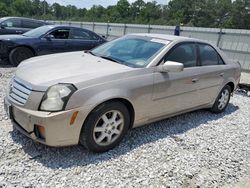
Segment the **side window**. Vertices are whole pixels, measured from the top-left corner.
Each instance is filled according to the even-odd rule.
[[[73,29],[71,38],[74,39],[89,40],[94,40],[92,36],[91,34],[90,36],[90,33],[84,30],[80,29]]]
[[[200,53],[200,57],[201,63],[202,66],[206,66],[215,65],[224,64],[223,60],[221,58],[214,48],[209,45],[205,44],[198,44]]]
[[[6,20],[2,23],[2,27],[3,26],[7,28],[20,28],[21,26],[21,21],[22,20],[13,18],[11,19]]]
[[[93,40],[99,40],[100,39],[99,36],[94,33],[89,32],[90,35],[92,36]]]
[[[55,30],[48,34],[53,38],[56,39],[68,39],[69,37],[69,35],[70,29],[59,29]]]
[[[185,43],[176,47],[165,57],[165,61],[163,62],[169,61],[173,61],[181,63],[183,63],[185,68],[190,67],[195,67],[197,64],[196,51],[196,47],[194,43]]]
[[[42,23],[36,22],[35,21],[23,20],[22,22],[22,26],[25,28],[30,28],[31,29],[36,28],[42,26]]]
[[[218,55],[219,61],[219,65],[224,65],[225,64],[221,57],[219,56],[221,55]]]

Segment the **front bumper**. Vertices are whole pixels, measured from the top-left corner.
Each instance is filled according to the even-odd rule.
[[[36,111],[22,108],[12,103],[5,98],[4,102],[6,111],[11,119],[13,126],[22,133],[28,137],[36,141],[46,145],[51,146],[57,147],[64,146],[75,145],[79,143],[79,139],[82,126],[88,114],[89,109],[85,108],[78,108],[66,111],[58,112],[54,113],[48,112]],[[37,125],[41,126],[45,128],[45,134],[44,139],[39,137],[36,133],[35,128]],[[78,115],[74,123],[75,124],[70,125],[71,118],[74,112],[78,112]]]

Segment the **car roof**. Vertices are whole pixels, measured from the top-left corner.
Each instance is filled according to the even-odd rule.
[[[155,38],[165,40],[171,41],[182,42],[182,41],[185,42],[197,42],[208,43],[208,42],[203,40],[192,38],[185,37],[181,36],[169,35],[165,34],[161,34],[145,33],[136,33],[134,34],[130,34],[128,35],[136,36],[147,37],[151,38]]]
[[[3,17],[0,19],[5,19],[3,20],[15,18],[18,19],[29,20],[33,20],[34,21],[46,23],[45,21],[41,20],[34,19],[30,18],[22,17]]]
[[[50,27],[57,28],[57,27],[62,28],[73,28],[86,30],[91,31],[89,30],[88,29],[79,27],[66,25],[49,25]]]

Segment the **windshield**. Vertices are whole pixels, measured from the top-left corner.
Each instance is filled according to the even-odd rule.
[[[29,37],[33,37],[37,38],[40,37],[45,34],[54,27],[52,26],[44,26],[37,28],[27,32],[22,35]]]
[[[7,19],[5,18],[0,18],[0,23],[1,23]]]
[[[146,67],[150,62],[165,45],[164,43],[157,42],[156,43],[154,39],[146,37],[125,37],[106,43],[101,46],[96,48],[90,52],[91,54],[111,60],[115,61],[115,62],[129,66],[138,68],[141,67]]]

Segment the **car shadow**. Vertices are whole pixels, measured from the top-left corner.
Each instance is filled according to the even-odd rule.
[[[10,65],[9,61],[6,59],[0,59],[0,66],[1,66],[4,65],[2,66],[9,65]]]
[[[10,64],[8,60],[1,60],[0,58],[0,68],[14,68],[14,66]]]
[[[114,159],[126,154],[144,145],[148,144],[152,144],[157,141],[161,139],[171,138],[178,141],[178,136],[183,133],[207,123],[211,121],[217,120],[233,113],[240,108],[230,103],[227,108],[223,113],[218,114],[214,114],[208,111],[204,110],[200,110],[193,112],[166,119],[143,127],[132,129],[125,137],[120,145],[109,151],[104,153],[93,153],[88,151],[81,146],[77,146],[57,148],[50,147],[37,143],[26,137],[14,129],[10,134],[14,142],[21,144],[24,152],[28,154],[30,159],[42,164],[47,167],[53,169],[63,169],[72,167],[77,166],[84,166]]]

